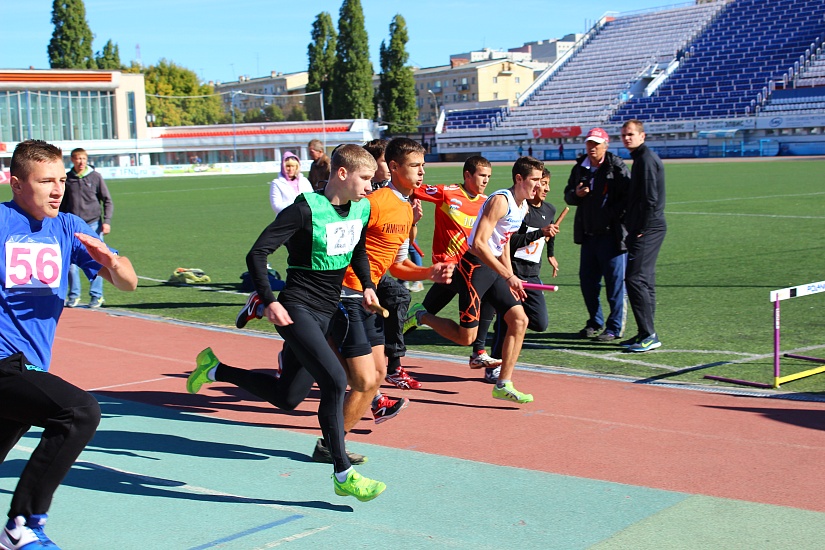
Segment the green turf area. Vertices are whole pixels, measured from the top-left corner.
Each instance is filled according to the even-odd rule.
[[[667,163],[668,234],[657,264],[657,327],[664,347],[646,354],[622,354],[619,347],[576,338],[587,317],[578,286],[578,247],[572,243],[572,211],[556,241],[556,255],[560,265],[559,292],[547,295],[551,329],[545,334],[528,333],[520,362],[642,377],[666,376],[669,380],[702,381],[705,374],[772,382],[772,307],[767,295],[772,290],[825,280],[825,160],[796,160],[763,162]],[[268,175],[211,176],[109,181],[116,207],[109,242],[131,258],[141,279],[137,293],[121,293],[109,288],[106,294],[106,306],[191,321],[231,327],[246,296],[238,293],[247,251],[272,216],[268,198]],[[806,354],[825,357],[825,293],[782,302],[783,350],[813,348]],[[467,356],[467,350],[447,342],[425,327],[408,335],[410,349]],[[178,266],[201,268],[211,276],[210,291],[162,284]],[[572,163],[553,164],[549,201],[562,208],[562,192]],[[426,183],[458,183],[460,167],[427,166]],[[787,391],[825,391],[825,374],[782,385]],[[429,255],[433,207],[427,204],[419,233],[419,245]],[[496,165],[489,191],[510,185],[510,167]],[[784,360],[783,375],[812,367],[809,363]],[[271,256],[272,266],[285,275],[285,250]],[[11,195],[7,186],[1,186],[0,196],[4,201]],[[629,313],[627,335],[635,334],[635,326]],[[249,328],[271,330],[263,322],[255,322]],[[456,318],[455,303],[443,313]],[[544,281],[551,282],[549,266],[545,264]],[[412,301],[423,300],[423,293],[415,293]]]

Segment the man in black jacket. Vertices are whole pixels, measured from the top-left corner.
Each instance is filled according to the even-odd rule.
[[[622,139],[633,160],[626,218],[628,257],[626,279],[628,296],[638,328],[638,335],[622,343],[628,352],[646,352],[661,346],[654,327],[654,319],[656,303],[655,266],[658,254],[666,234],[666,225],[664,213],[665,203],[665,176],[663,163],[657,154],[648,148],[644,142],[646,137],[642,122],[636,119],[625,122],[622,128]]]
[[[594,128],[587,134],[585,143],[587,154],[578,158],[571,172],[564,194],[565,203],[577,207],[574,220],[574,242],[581,245],[579,274],[581,291],[589,316],[584,328],[580,332],[581,337],[594,338],[603,342],[610,342],[620,337],[624,329],[625,312],[624,307],[626,258],[622,220],[626,203],[626,196],[630,173],[621,158],[608,152],[609,136],[603,128]],[[603,277],[611,312],[605,322],[600,302],[601,281]]]

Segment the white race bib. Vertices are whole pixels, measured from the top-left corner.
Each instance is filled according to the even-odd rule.
[[[360,239],[362,228],[362,222],[359,220],[350,220],[327,224],[326,229],[327,255],[334,256],[345,254],[352,251]]]
[[[538,239],[529,243],[525,246],[520,248],[514,253],[514,257],[534,263],[541,263],[541,257],[545,242],[543,235]],[[527,233],[534,231],[539,228],[527,227]]]
[[[60,246],[56,243],[16,242],[8,241],[5,244],[5,285],[6,289],[17,288],[24,288],[39,289],[50,288],[55,289],[59,288],[63,268]]]

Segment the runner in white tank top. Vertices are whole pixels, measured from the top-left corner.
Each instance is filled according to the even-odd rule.
[[[527,212],[527,203],[526,198],[521,204],[517,204],[514,197],[511,189],[504,189],[492,193],[479,211],[478,217],[483,216],[485,210],[492,198],[499,195],[504,196],[507,200],[508,210],[504,217],[501,218],[497,221],[487,242],[488,247],[495,257],[500,257],[512,234],[518,231]],[[470,234],[468,241],[470,247],[473,248],[478,225],[475,224]]]
[[[532,402],[534,396],[516,391],[511,380],[527,328],[528,320],[520,300],[526,298],[522,280],[513,274],[509,246],[510,236],[518,230],[527,211],[527,200],[535,195],[540,183],[544,166],[542,162],[531,157],[520,157],[513,166],[513,186],[490,195],[480,211],[468,240],[470,248],[462,257],[454,273],[452,284],[459,296],[460,323],[428,313],[423,307],[413,308],[408,324],[414,319],[415,325],[426,324],[442,336],[460,345],[470,345],[475,339],[478,332],[481,298],[493,305],[506,322],[508,328],[502,348],[502,364],[497,384],[492,393],[492,397],[522,404]]]

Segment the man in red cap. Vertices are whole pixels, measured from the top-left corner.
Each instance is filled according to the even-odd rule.
[[[574,243],[581,245],[579,274],[581,291],[588,313],[588,319],[579,334],[586,338],[593,338],[601,342],[613,342],[622,335],[626,316],[624,307],[625,293],[624,281],[627,255],[624,240],[626,233],[622,224],[630,178],[630,172],[621,158],[607,151],[609,144],[609,136],[603,128],[592,128],[585,138],[586,154],[579,157],[571,172],[564,194],[565,203],[576,207],[574,222]],[[605,286],[610,313],[605,321],[600,301],[602,278]]]

